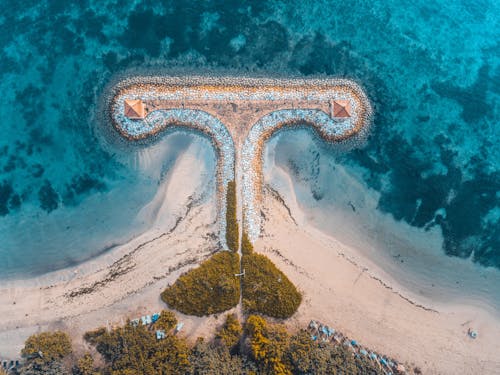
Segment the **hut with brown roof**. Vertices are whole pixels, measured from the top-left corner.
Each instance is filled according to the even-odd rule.
[[[142,119],[145,117],[146,113],[144,103],[139,99],[125,99],[124,102],[124,115],[129,118],[132,119]]]
[[[336,100],[334,101],[333,102],[333,117],[336,118],[347,118],[351,117],[351,105],[350,101],[346,100]]]

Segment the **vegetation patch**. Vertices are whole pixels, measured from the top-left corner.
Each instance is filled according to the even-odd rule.
[[[102,356],[106,362],[108,371],[103,373],[117,375],[141,374],[145,375],[168,374],[186,374],[190,366],[189,359],[189,349],[184,340],[168,333],[161,341],[157,339],[154,332],[142,325],[134,326],[129,323],[122,327],[116,328],[110,331],[100,330],[88,333],[85,337],[96,349]]]
[[[230,351],[234,349],[238,343],[242,332],[242,328],[235,314],[228,314],[225,322],[221,329],[217,332],[216,339],[224,345]]]
[[[30,336],[26,341],[21,353],[26,360],[21,369],[20,374],[64,374],[62,363],[72,352],[71,342],[69,336],[65,333],[58,330],[53,332],[44,332]]]
[[[291,336],[286,330],[284,325],[270,323],[264,317],[257,315],[250,315],[242,328],[234,314],[227,315],[225,323],[219,331],[214,340],[206,340],[199,338],[194,346],[189,346],[184,338],[177,336],[172,328],[178,323],[173,312],[163,311],[158,321],[149,325],[135,325],[128,322],[123,326],[110,329],[100,328],[85,334],[84,339],[95,349],[78,357],[74,355],[68,335],[62,332],[47,332],[31,336],[26,342],[23,352],[26,361],[8,374],[27,375],[137,375],[200,375],[204,374],[235,375],[264,374],[274,375],[341,374],[380,375],[387,373],[390,369],[381,365],[379,361],[370,359],[366,351],[364,355],[357,348],[334,341],[313,340],[309,332],[302,330]],[[165,329],[165,335],[158,339],[156,334],[157,329]],[[421,372],[416,368],[411,372],[404,372],[416,374]],[[101,356],[95,357],[96,350]]]
[[[53,332],[44,332],[30,336],[25,343],[25,346],[21,353],[23,357],[32,359],[34,363],[41,364],[60,360],[72,352],[71,346],[71,342],[68,335],[66,333],[59,331]]]
[[[240,272],[239,257],[237,253],[227,251],[223,251],[214,255],[209,259],[202,263],[199,267],[189,271],[179,277],[175,283],[167,288],[161,295],[162,300],[172,308],[186,314],[198,316],[208,315],[223,312],[237,305],[239,301],[240,289],[240,279],[234,276]]]
[[[247,343],[252,357],[257,363],[262,373],[268,374],[285,375],[292,374],[290,366],[287,360],[286,352],[289,345],[289,336],[283,325],[268,325],[265,319],[260,316],[252,315],[247,320],[245,327],[245,334],[247,337]]]
[[[166,332],[168,332],[174,328],[177,324],[177,319],[174,313],[170,311],[166,310],[163,310],[160,314],[160,315],[157,321],[153,323],[152,327],[156,330],[163,330]]]
[[[242,236],[241,247],[242,255],[249,255],[253,253],[253,245],[250,240],[247,233],[245,232],[243,232]]]
[[[260,254],[252,253],[243,256],[242,263],[245,274],[242,286],[243,299],[242,300],[244,310],[250,313],[260,313],[271,317],[284,319],[289,317],[295,313],[301,303],[302,297],[300,293],[286,275],[276,267],[272,261],[265,256]]]
[[[227,186],[226,207],[226,241],[228,248],[232,251],[237,252],[239,245],[239,229],[237,219],[237,206],[236,189],[235,180],[228,182]]]

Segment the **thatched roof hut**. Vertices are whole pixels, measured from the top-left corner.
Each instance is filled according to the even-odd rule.
[[[142,119],[145,117],[146,113],[144,103],[139,99],[125,99],[124,102],[124,112],[125,116],[131,119]]]
[[[336,100],[334,101],[333,102],[333,116],[336,118],[346,118],[351,117],[351,105],[350,101],[346,100]]]

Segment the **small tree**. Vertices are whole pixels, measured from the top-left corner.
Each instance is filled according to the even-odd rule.
[[[32,362],[38,364],[44,364],[55,361],[59,361],[72,352],[71,343],[69,337],[66,333],[59,331],[53,332],[45,332],[33,335],[28,338],[25,343],[25,346],[22,350],[22,356],[26,358],[28,362]]]
[[[320,365],[319,361],[315,358],[316,350],[318,345],[311,338],[310,334],[303,330],[302,330],[291,337],[288,353],[289,360],[292,366],[294,374],[309,374],[319,370],[322,368],[315,368],[315,364]]]
[[[228,314],[226,317],[226,321],[217,334],[216,339],[221,341],[228,349],[230,352],[234,348],[239,341],[242,330],[241,326],[235,314]]]
[[[289,343],[289,336],[283,325],[269,325],[263,317],[255,315],[251,315],[247,320],[245,327],[245,333],[249,339],[250,349],[252,356],[259,366],[263,373],[275,375],[291,375],[290,365],[287,362],[286,354]]]
[[[85,353],[85,355],[79,359],[78,360],[77,364],[74,366],[73,371],[73,375],[98,375],[98,373],[94,365],[94,360],[90,353]]]
[[[166,310],[163,310],[160,314],[160,316],[158,320],[154,323],[153,327],[156,329],[163,330],[166,332],[170,331],[173,328],[177,325],[177,319],[174,313],[170,311]]]
[[[190,357],[191,369],[189,373],[191,375],[207,375],[211,374],[224,375],[237,375],[250,374],[252,373],[246,370],[244,364],[240,356],[230,354],[226,347],[199,340],[192,349]]]

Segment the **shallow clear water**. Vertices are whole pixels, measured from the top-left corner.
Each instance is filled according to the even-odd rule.
[[[236,69],[245,72],[253,70],[309,75],[318,74],[337,75],[355,79],[364,86],[377,112],[367,147],[334,157],[367,185],[381,194],[376,208],[418,228],[439,229],[444,235],[442,250],[451,256],[470,257],[484,265],[500,266],[500,132],[499,128],[500,110],[500,3],[493,1],[420,2],[410,1],[341,2],[327,1],[171,1],[161,5],[156,2],[81,1],[70,5],[64,1],[5,1],[0,16],[0,87],[2,96],[0,155],[0,277],[24,271],[30,273],[45,272],[88,257],[144,229],[132,219],[153,196],[163,174],[156,175],[138,168],[135,160],[116,155],[110,147],[103,148],[94,118],[98,95],[110,76],[130,68],[159,67],[216,67]],[[162,167],[165,171],[193,138],[171,139]],[[334,152],[326,147],[321,153]]]

